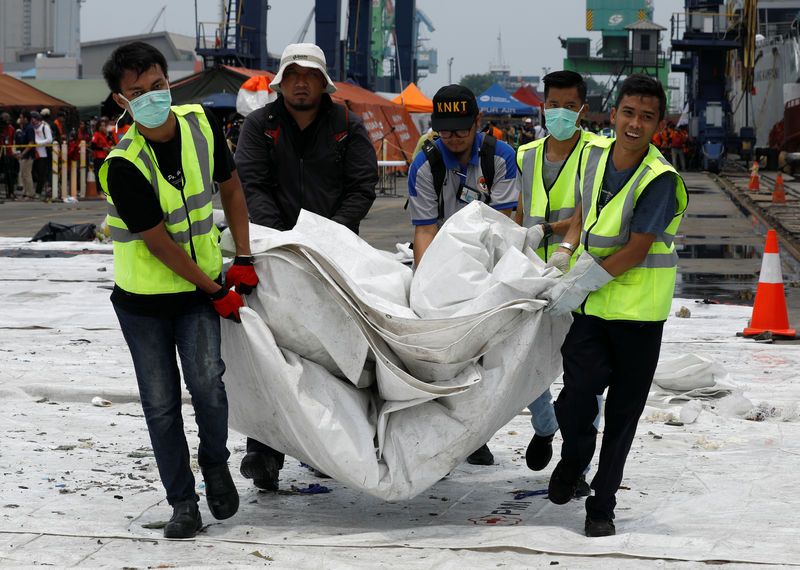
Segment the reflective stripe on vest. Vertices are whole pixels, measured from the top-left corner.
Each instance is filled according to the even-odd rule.
[[[581,153],[586,144],[598,137],[592,133],[582,132],[574,148],[563,164],[552,186],[548,190],[545,186],[542,173],[544,161],[545,142],[549,136],[524,145],[517,150],[517,161],[521,176],[523,227],[529,227],[546,222],[555,222],[571,218],[580,199],[580,181],[577,174],[581,158]],[[563,240],[563,236],[555,234],[544,240],[536,252],[542,259],[547,260]]]
[[[637,200],[647,186],[661,175],[673,175],[676,181],[676,211],[672,221],[662,235],[657,235],[644,260],[639,264],[623,273],[597,291],[591,293],[578,311],[611,320],[658,321],[665,320],[669,313],[677,269],[677,256],[674,246],[674,238],[688,202],[688,197],[684,183],[672,166],[666,161],[656,147],[651,145],[647,154],[628,182],[602,209],[598,217],[597,207],[605,171],[613,140],[603,138],[588,145],[584,151],[582,175],[583,223],[581,242],[572,263],[585,249],[601,261],[623,247],[630,239],[630,226]]]
[[[218,244],[218,231],[213,223],[212,199],[214,162],[213,153],[214,136],[201,105],[173,106],[181,138],[181,160],[184,183],[183,191],[168,183],[159,170],[157,160],[150,146],[134,125],[120,142],[100,169],[99,177],[102,188],[107,188],[108,166],[111,158],[122,158],[134,164],[151,185],[161,206],[165,227],[172,240],[184,249],[210,278],[215,279],[220,275],[222,260]],[[107,195],[109,231],[114,242],[115,268],[115,280],[118,286],[128,292],[142,294],[157,294],[193,291],[196,287],[176,274],[150,253],[139,234],[130,232],[120,217],[110,195]]]

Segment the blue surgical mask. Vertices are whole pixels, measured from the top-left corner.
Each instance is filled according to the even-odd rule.
[[[120,97],[129,104],[133,120],[145,127],[150,128],[157,128],[165,123],[169,115],[171,103],[171,94],[169,89],[157,90],[147,92],[131,101],[127,100],[120,92]]]
[[[549,108],[545,109],[545,119],[548,132],[555,138],[560,141],[567,140],[573,135],[577,128],[576,123],[583,105],[580,110],[576,112],[565,108]]]

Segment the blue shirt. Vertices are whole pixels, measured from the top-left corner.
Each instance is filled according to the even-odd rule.
[[[466,166],[462,166],[453,154],[439,139],[434,143],[441,152],[446,175],[441,189],[444,221],[468,204],[458,199],[457,194],[463,185],[483,191],[487,191],[480,164],[479,151],[484,134],[479,132],[474,139],[471,156]],[[419,152],[411,166],[408,179],[409,207],[413,225],[429,225],[439,222],[439,208],[430,165],[424,152]],[[517,183],[517,168],[514,149],[509,145],[498,139],[495,150],[495,172],[493,184],[490,193],[491,201],[489,205],[496,209],[501,210],[516,207],[519,194]]]
[[[672,175],[662,175],[650,182],[640,195],[636,203],[630,226],[631,232],[638,233],[652,233],[658,235],[662,234],[672,221],[675,215],[677,183]],[[606,202],[622,189],[639,166],[618,170],[614,166],[610,152],[608,159],[603,181],[603,191],[608,192]]]
[[[18,137],[16,143],[22,145],[35,144],[35,131],[33,126],[29,123],[23,126],[19,132],[20,136]],[[22,149],[22,154],[20,158],[27,159],[36,157],[36,147],[31,147]]]

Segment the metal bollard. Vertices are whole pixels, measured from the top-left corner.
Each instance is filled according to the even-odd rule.
[[[81,140],[79,145],[80,161],[80,197],[85,199],[86,195],[86,141]]]
[[[72,161],[70,165],[70,194],[72,198],[77,199],[77,174],[78,164],[76,161]]]
[[[67,143],[62,141],[61,146],[61,177],[62,185],[61,183],[62,193],[64,198],[69,195],[68,176],[68,162]]]
[[[58,171],[60,148],[57,142],[52,143],[51,182],[51,197],[54,201],[58,196]]]

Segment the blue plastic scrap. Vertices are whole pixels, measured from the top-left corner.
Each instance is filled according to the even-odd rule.
[[[530,496],[539,495],[547,495],[547,490],[536,490],[534,491],[529,491],[515,494],[514,499],[516,500],[520,500]]]
[[[328,493],[332,491],[329,488],[319,484],[314,483],[309,485],[307,488],[297,488],[296,491],[300,493],[313,494]]]

